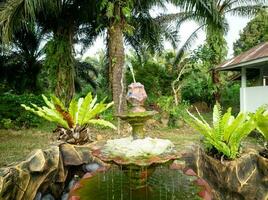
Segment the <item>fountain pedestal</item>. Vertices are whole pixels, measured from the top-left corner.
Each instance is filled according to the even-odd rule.
[[[132,129],[132,135],[133,139],[144,139],[145,137],[145,133],[144,128],[145,122],[153,117],[157,112],[155,111],[147,111],[143,112],[129,113],[125,115],[118,115],[119,118],[127,122],[131,125]]]

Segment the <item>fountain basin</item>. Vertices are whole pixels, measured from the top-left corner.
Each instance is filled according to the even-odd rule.
[[[148,200],[187,200],[185,199],[198,200],[203,199],[200,194],[202,192],[206,190],[195,183],[200,178],[195,176],[189,176],[185,175],[182,171],[174,169],[170,169],[162,166],[156,168],[146,183],[145,187],[132,189],[131,186],[131,181],[127,175],[118,167],[113,167],[107,170],[89,174],[89,175],[86,174],[73,189],[70,193],[70,199],[88,200]]]
[[[148,179],[154,171],[156,167],[160,166],[169,165],[175,160],[181,157],[174,149],[174,145],[168,140],[156,139],[148,138],[135,140],[131,137],[127,138],[123,138],[114,140],[107,141],[107,143],[102,146],[100,146],[93,151],[92,155],[106,163],[113,164],[117,165],[129,178],[130,182],[130,187],[133,189],[137,189],[145,187]]]

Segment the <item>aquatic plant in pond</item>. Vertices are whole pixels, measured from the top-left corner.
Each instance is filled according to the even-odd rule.
[[[27,110],[49,121],[56,122],[59,126],[56,130],[58,133],[58,139],[63,140],[69,143],[79,144],[83,144],[90,141],[89,128],[89,124],[92,124],[104,126],[116,129],[116,127],[111,123],[105,120],[101,119],[96,119],[97,115],[101,113],[106,110],[113,105],[113,102],[105,105],[104,100],[97,104],[97,95],[94,99],[90,92],[88,93],[85,98],[79,98],[77,101],[74,97],[70,103],[67,109],[62,102],[55,96],[51,96],[51,101],[46,96],[42,95],[44,101],[47,106],[39,107],[33,103],[31,108],[24,104],[20,105]]]
[[[249,118],[247,114],[240,112],[235,118],[231,113],[232,108],[229,108],[225,114],[222,114],[221,108],[219,104],[216,104],[213,109],[213,122],[212,126],[207,123],[203,118],[198,111],[200,119],[188,111],[189,117],[185,119],[187,123],[195,129],[205,137],[205,142],[208,152],[221,158],[225,157],[228,159],[234,159],[238,156],[242,140],[249,135],[250,132],[256,128],[256,124],[253,118]]]

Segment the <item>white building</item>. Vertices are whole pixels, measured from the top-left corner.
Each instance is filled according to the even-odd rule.
[[[225,62],[216,68],[217,71],[241,71],[241,78],[240,99],[240,110],[244,112],[254,112],[259,107],[263,105],[268,104],[268,42],[259,45]],[[258,78],[257,85],[249,86],[247,80],[253,76]]]

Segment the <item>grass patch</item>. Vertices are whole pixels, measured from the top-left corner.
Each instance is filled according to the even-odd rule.
[[[42,124],[39,128],[31,129],[14,130],[0,129],[0,167],[4,167],[24,160],[29,153],[36,149],[46,149],[49,145],[54,140],[52,131],[55,127],[56,124],[48,123],[46,124]],[[176,147],[177,151],[182,151],[186,149],[194,144],[200,144],[200,140],[202,136],[188,126],[180,128],[160,128],[146,131],[146,135],[150,137],[155,138],[168,139],[172,141]],[[97,135],[101,135],[103,140],[113,139],[123,137],[128,137],[130,133],[122,133],[119,136],[116,131],[110,129],[106,129],[92,128],[92,135],[95,140]],[[260,149],[261,147],[259,141],[257,142],[256,138],[249,137],[243,142],[243,146]],[[211,116],[209,114],[205,117],[209,118]]]
[[[35,149],[42,149],[47,148],[47,147],[52,141],[52,134],[49,128],[50,127],[46,127],[47,131],[42,130],[38,129],[32,129],[12,130],[0,129],[0,167],[8,166],[9,165],[15,162],[18,162],[24,160],[27,155],[32,151]]]

